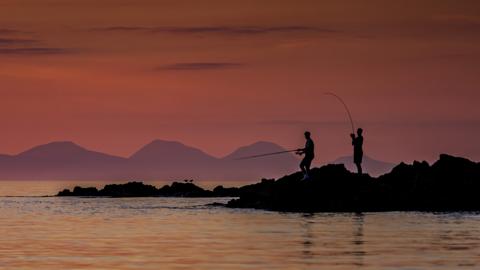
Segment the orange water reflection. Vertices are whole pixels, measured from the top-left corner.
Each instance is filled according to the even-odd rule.
[[[217,201],[224,202],[228,199],[144,198],[70,198],[40,197],[0,197],[0,269],[223,269],[437,269],[474,269],[480,266],[480,215],[473,213],[438,214],[404,213],[332,214],[301,214],[229,209],[210,206],[206,204]]]

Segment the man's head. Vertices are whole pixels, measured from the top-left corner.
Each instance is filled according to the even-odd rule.
[[[363,131],[363,129],[362,128],[358,128],[357,131],[357,133],[360,137],[362,135]]]
[[[308,131],[304,131],[306,132],[304,134],[306,139],[309,139],[311,135],[312,134]]]

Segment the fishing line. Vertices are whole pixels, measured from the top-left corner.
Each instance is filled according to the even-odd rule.
[[[353,118],[352,119],[351,113],[348,107],[342,98],[335,94],[331,92],[326,92],[323,94],[332,96],[336,98],[344,107],[347,113],[351,125],[352,133],[355,133],[355,130]],[[257,158],[274,155],[282,154],[292,152],[296,152],[300,150],[301,149],[297,149],[293,150],[288,150],[276,152],[260,154],[256,155],[241,157],[233,159],[235,160],[241,160]]]
[[[294,149],[296,150],[289,150],[276,152],[261,154],[249,156],[247,156],[233,159],[236,160],[241,160],[257,158],[262,157],[273,155],[282,154],[284,153],[295,152],[299,151],[299,149]]]

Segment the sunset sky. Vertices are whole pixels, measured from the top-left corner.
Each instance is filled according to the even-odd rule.
[[[318,162],[331,160],[351,152],[348,119],[341,103],[323,93],[329,91],[339,94],[349,106],[357,126],[365,128],[365,153],[377,159],[394,162],[418,159],[434,160],[442,151],[480,160],[480,2],[452,0],[394,1],[368,1],[274,0],[270,1],[188,0],[1,0],[0,5],[0,124],[1,130],[0,153],[14,154],[36,145],[53,141],[72,141],[93,150],[128,156],[143,145],[155,139],[177,140],[217,156],[225,155],[239,146],[262,140],[275,142],[287,148],[296,148],[304,144],[303,131],[310,130],[316,143]]]

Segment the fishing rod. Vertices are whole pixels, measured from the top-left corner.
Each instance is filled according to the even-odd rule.
[[[268,156],[281,154],[286,153],[293,152],[297,152],[301,149],[297,149],[293,150],[288,150],[276,152],[261,154],[256,155],[248,156],[237,158],[234,159],[236,160],[241,160],[257,158],[262,157]]]
[[[336,93],[329,92],[325,92],[324,95],[329,95],[334,97],[340,101],[343,105],[348,115],[350,121],[352,132],[353,133],[355,133],[354,122],[351,115],[350,111],[348,107],[341,97],[335,94]]]
[[[250,159],[268,156],[281,154],[301,151],[301,149],[296,149],[294,150],[288,150],[276,152],[268,153],[261,154],[236,158],[233,160],[241,160]],[[350,122],[352,130],[352,133],[356,133],[355,132],[354,122],[349,109],[348,107],[341,97],[331,92],[325,92],[324,95],[329,95],[334,97],[340,101],[343,105],[348,115]]]

